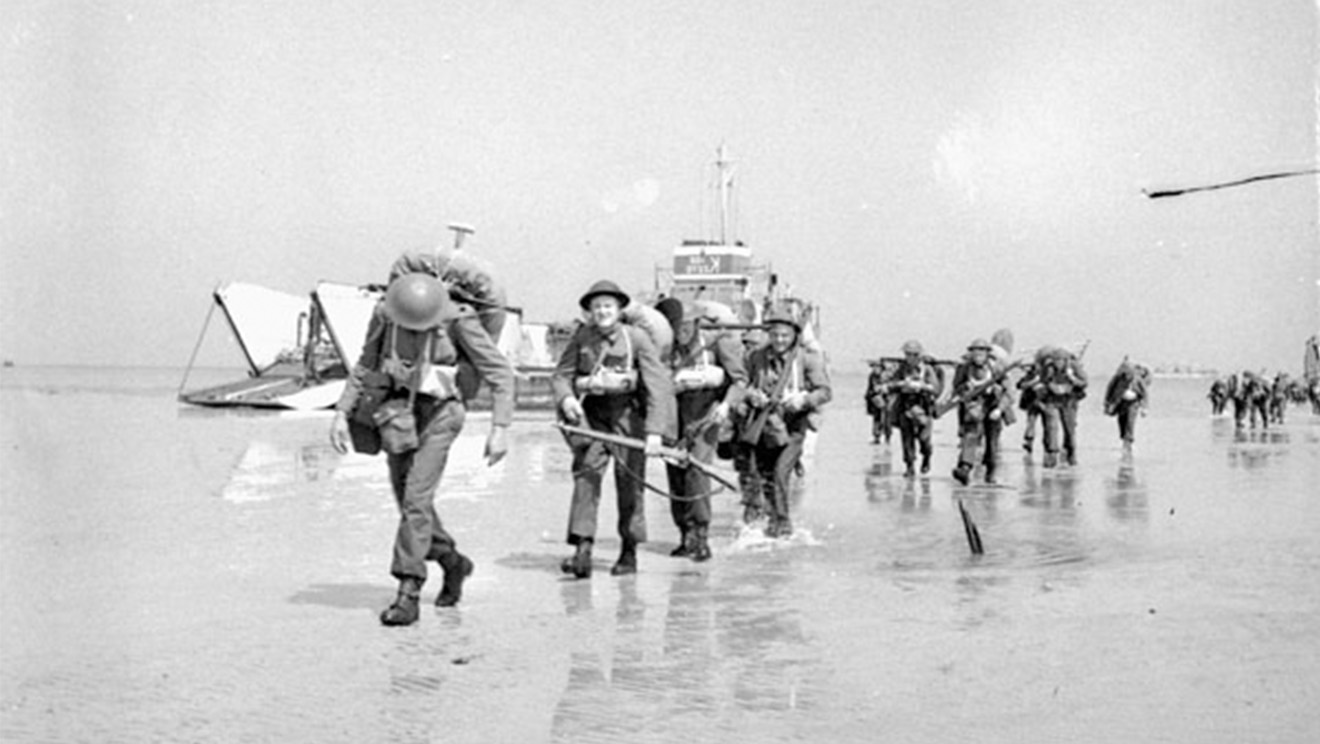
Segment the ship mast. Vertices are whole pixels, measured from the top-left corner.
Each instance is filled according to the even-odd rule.
[[[729,244],[728,234],[729,230],[729,216],[734,162],[728,158],[726,145],[722,142],[717,150],[717,161],[718,185],[720,200],[720,231],[719,236],[721,245]]]

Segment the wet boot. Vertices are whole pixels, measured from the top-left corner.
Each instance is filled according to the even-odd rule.
[[[380,614],[381,623],[387,626],[405,626],[416,622],[419,616],[419,610],[418,603],[422,582],[416,579],[405,579],[400,582],[397,596],[394,603]]]
[[[579,579],[590,578],[592,571],[592,548],[593,540],[589,538],[581,538],[577,544],[575,555],[564,560],[561,565],[562,571]]]
[[[710,559],[712,556],[708,543],[708,527],[704,525],[700,525],[695,527],[691,534],[691,543],[689,555],[694,562],[703,562]]]
[[[1044,468],[1055,468],[1057,465],[1057,453],[1048,452],[1044,455],[1042,464]]]
[[[913,462],[911,461],[905,461],[905,465],[904,478],[914,478],[916,474]]]
[[[692,553],[692,533],[685,529],[681,531],[681,537],[679,545],[670,552],[670,557],[689,557]]]
[[[995,476],[995,465],[985,465],[985,484],[993,485],[997,483]]]
[[[456,605],[461,599],[463,583],[474,570],[474,563],[467,557],[455,551],[450,551],[439,561],[444,572],[443,587],[435,601],[436,607],[448,607]]]
[[[636,547],[636,542],[624,540],[619,558],[611,569],[610,573],[614,576],[619,576],[631,574],[635,574],[637,570]]]
[[[952,474],[953,478],[960,484],[965,486],[969,484],[972,467],[969,463],[959,462]]]
[[[929,473],[931,465],[931,453],[927,452],[922,454],[922,458],[920,471],[923,475]]]

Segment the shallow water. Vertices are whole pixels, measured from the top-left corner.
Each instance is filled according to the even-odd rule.
[[[605,571],[618,548],[611,497],[605,501],[596,577],[568,582],[558,572],[569,495],[568,452],[545,417],[518,420],[509,461],[489,470],[478,461],[487,420],[474,415],[451,460],[437,506],[477,569],[458,609],[425,608],[420,623],[404,630],[382,628],[375,616],[394,594],[387,570],[395,517],[381,459],[336,455],[325,440],[329,415],[220,412],[180,408],[174,401],[178,370],[15,368],[0,372],[0,741],[677,741],[1311,741],[1320,729],[1320,552],[1315,537],[1320,526],[1320,419],[1293,407],[1286,426],[1237,432],[1228,420],[1209,417],[1205,380],[1157,380],[1132,458],[1122,455],[1114,423],[1085,401],[1079,467],[1050,471],[1022,461],[1020,424],[1005,431],[1002,488],[961,488],[948,476],[955,456],[953,417],[939,421],[932,477],[905,480],[897,446],[870,445],[859,376],[842,375],[795,509],[796,536],[771,542],[739,527],[735,496],[715,496],[714,560],[700,565],[666,556],[677,538],[663,499],[647,502],[651,533],[637,576],[615,579]],[[960,499],[978,526],[987,552],[972,556],[957,512]]]

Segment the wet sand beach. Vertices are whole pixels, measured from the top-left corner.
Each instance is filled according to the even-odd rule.
[[[906,480],[898,444],[872,446],[861,400],[864,376],[836,373],[836,393],[797,500],[793,540],[772,542],[741,528],[735,495],[715,496],[714,560],[701,564],[667,557],[677,538],[665,500],[648,496],[649,536],[636,577],[612,578],[606,570],[617,552],[611,489],[603,504],[596,576],[587,581],[567,581],[559,571],[569,496],[569,453],[546,415],[518,418],[507,462],[488,470],[479,457],[488,419],[474,414],[453,455],[436,505],[476,569],[457,608],[432,607],[439,576],[426,583],[421,621],[406,629],[384,628],[376,618],[395,593],[388,565],[396,518],[381,459],[334,453],[326,437],[330,414],[243,413],[182,408],[173,400],[178,370],[20,368],[0,372],[0,590],[0,741],[308,741],[481,742],[858,741],[1307,742],[1320,730],[1320,501],[1320,418],[1294,406],[1284,426],[1236,432],[1230,419],[1209,416],[1208,380],[1157,379],[1130,458],[1094,394],[1082,404],[1079,466],[1049,471],[1022,458],[1021,423],[1005,431],[1002,488],[960,487],[949,475],[955,459],[953,415],[939,420],[931,477]],[[986,554],[971,555],[957,511],[960,499],[980,529]]]

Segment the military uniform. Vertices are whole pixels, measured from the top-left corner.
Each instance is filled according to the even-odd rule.
[[[1137,419],[1147,403],[1147,381],[1142,369],[1124,360],[1118,368],[1106,387],[1104,413],[1116,417],[1120,437],[1125,450],[1130,449],[1135,440],[1135,428]]]
[[[677,340],[680,334],[676,328],[676,340],[668,361],[674,377],[679,445],[688,451],[691,459],[708,464],[713,462],[721,429],[714,417],[715,408],[724,405],[726,411],[738,401],[747,381],[743,358],[743,346],[733,334],[696,331],[685,345]],[[671,514],[683,540],[672,555],[702,560],[710,557],[707,537],[711,516],[709,476],[694,467],[684,467],[668,464],[666,468],[671,499]],[[695,308],[684,308],[684,316],[695,313]]]
[[[975,395],[965,395],[958,406],[960,450],[958,463],[953,475],[960,483],[967,484],[972,470],[979,459],[984,468],[986,483],[994,483],[998,459],[999,436],[1004,424],[1004,409],[1013,403],[1002,380],[997,380],[997,365],[989,356],[992,347],[986,342],[977,339],[969,347],[969,351],[984,350],[987,354],[980,360],[969,356],[955,369],[952,389],[960,392],[975,388],[979,390]]]
[[[454,538],[446,530],[434,506],[434,496],[443,474],[449,451],[464,425],[466,410],[455,380],[457,364],[464,362],[471,365],[493,392],[492,425],[508,427],[512,420],[514,405],[514,373],[511,365],[483,327],[476,312],[468,305],[454,304],[436,328],[412,331],[390,320],[384,307],[378,305],[369,323],[361,355],[350,374],[335,409],[347,415],[353,412],[369,375],[389,381],[391,399],[412,397],[418,445],[411,451],[386,455],[391,485],[400,514],[390,571],[401,583],[401,597],[412,600],[411,619],[401,616],[392,621],[381,615],[386,624],[407,624],[415,619],[416,593],[427,578],[426,560],[437,561],[445,571],[445,589],[437,599],[440,604],[456,604],[463,580],[472,569],[472,562],[458,552]]]
[[[933,407],[942,391],[942,382],[936,368],[924,357],[924,351],[917,342],[909,341],[904,346],[905,357],[885,388],[894,398],[893,409],[901,438],[906,476],[911,477],[915,475],[916,458],[919,450],[921,457],[921,473],[929,472],[932,453]]]
[[[1060,452],[1068,465],[1076,465],[1076,431],[1078,402],[1086,396],[1087,377],[1079,359],[1074,354],[1058,349],[1052,349],[1038,357],[1037,362],[1040,377],[1034,389],[1043,413],[1045,458],[1043,463],[1046,468],[1058,465]]]
[[[753,351],[747,361],[748,389],[758,391],[760,395],[744,397],[743,436],[745,442],[750,423],[760,417],[765,407],[771,409],[765,415],[766,423],[756,441],[751,441],[753,466],[759,474],[770,519],[767,529],[767,536],[789,536],[792,532],[789,503],[791,480],[799,464],[807,431],[818,427],[821,409],[831,398],[831,387],[824,360],[820,352],[803,347],[798,339],[783,353],[776,352],[772,344]],[[783,400],[791,395],[801,396],[802,407],[792,412],[783,407]],[[785,323],[801,329],[795,320],[772,313],[766,324]],[[767,401],[766,406],[759,408],[752,403],[753,396]],[[775,397],[777,387],[783,394]]]
[[[672,435],[674,428],[674,397],[670,376],[649,336],[644,331],[619,321],[606,331],[590,323],[580,326],[566,345],[550,382],[557,409],[562,411],[566,398],[580,398],[586,426],[598,431],[635,438],[651,435]],[[629,555],[635,571],[635,547],[648,539],[642,490],[647,458],[643,451],[612,445],[589,437],[568,435],[573,454],[572,470],[574,485],[567,530],[567,542],[579,548],[575,563],[565,563],[565,570],[584,578],[590,575],[590,546],[595,540],[603,474],[612,459],[615,463],[614,474],[618,512],[617,530],[623,544],[622,560]],[[589,381],[603,371],[634,378],[629,390],[608,391],[593,389]],[[597,283],[582,299],[583,308],[602,285],[609,285],[608,293],[617,293],[625,306],[627,298],[612,282]]]

